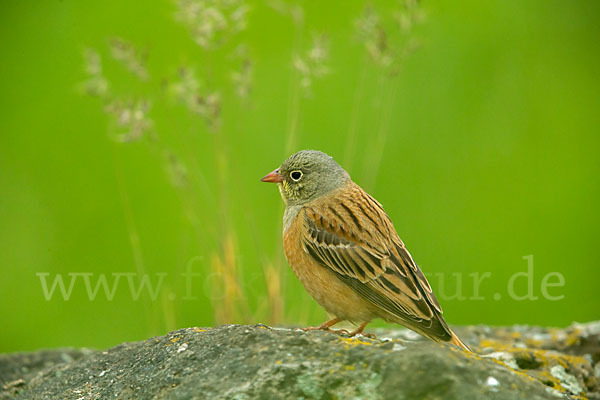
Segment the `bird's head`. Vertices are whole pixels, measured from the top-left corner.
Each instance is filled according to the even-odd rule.
[[[261,181],[277,183],[283,199],[287,206],[302,205],[329,193],[334,190],[340,188],[350,180],[349,174],[331,157],[323,152],[312,150],[303,150],[292,155],[280,165],[281,166],[261,179]]]

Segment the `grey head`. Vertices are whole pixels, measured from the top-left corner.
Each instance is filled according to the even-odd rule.
[[[282,197],[287,207],[302,205],[321,197],[343,186],[351,179],[348,173],[331,157],[325,153],[314,150],[302,150],[292,155],[282,163],[280,167],[260,180],[264,182],[273,182],[278,184]]]

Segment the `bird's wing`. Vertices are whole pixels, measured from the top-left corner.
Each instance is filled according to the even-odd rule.
[[[450,333],[441,315],[442,310],[425,277],[412,258],[397,234],[391,222],[380,204],[357,185],[351,183],[349,187],[336,193],[335,196],[313,202],[303,208],[304,227],[301,239],[304,250],[321,265],[330,269],[344,282],[366,299],[384,311],[430,336],[446,341]]]

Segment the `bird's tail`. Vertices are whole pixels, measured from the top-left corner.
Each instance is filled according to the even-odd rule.
[[[410,324],[405,321],[403,325],[428,338],[436,342],[452,344],[468,352],[473,352],[470,348],[453,332],[440,315],[438,315],[438,318],[431,320],[435,323],[426,329],[424,329],[420,326],[415,324]]]
[[[472,350],[458,338],[454,332],[450,331],[451,337],[450,341],[448,342],[468,352],[472,352]]]

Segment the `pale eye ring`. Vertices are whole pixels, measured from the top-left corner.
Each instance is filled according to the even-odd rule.
[[[302,171],[298,170],[295,170],[290,172],[290,177],[293,181],[297,182],[298,181],[302,178],[303,174]]]

